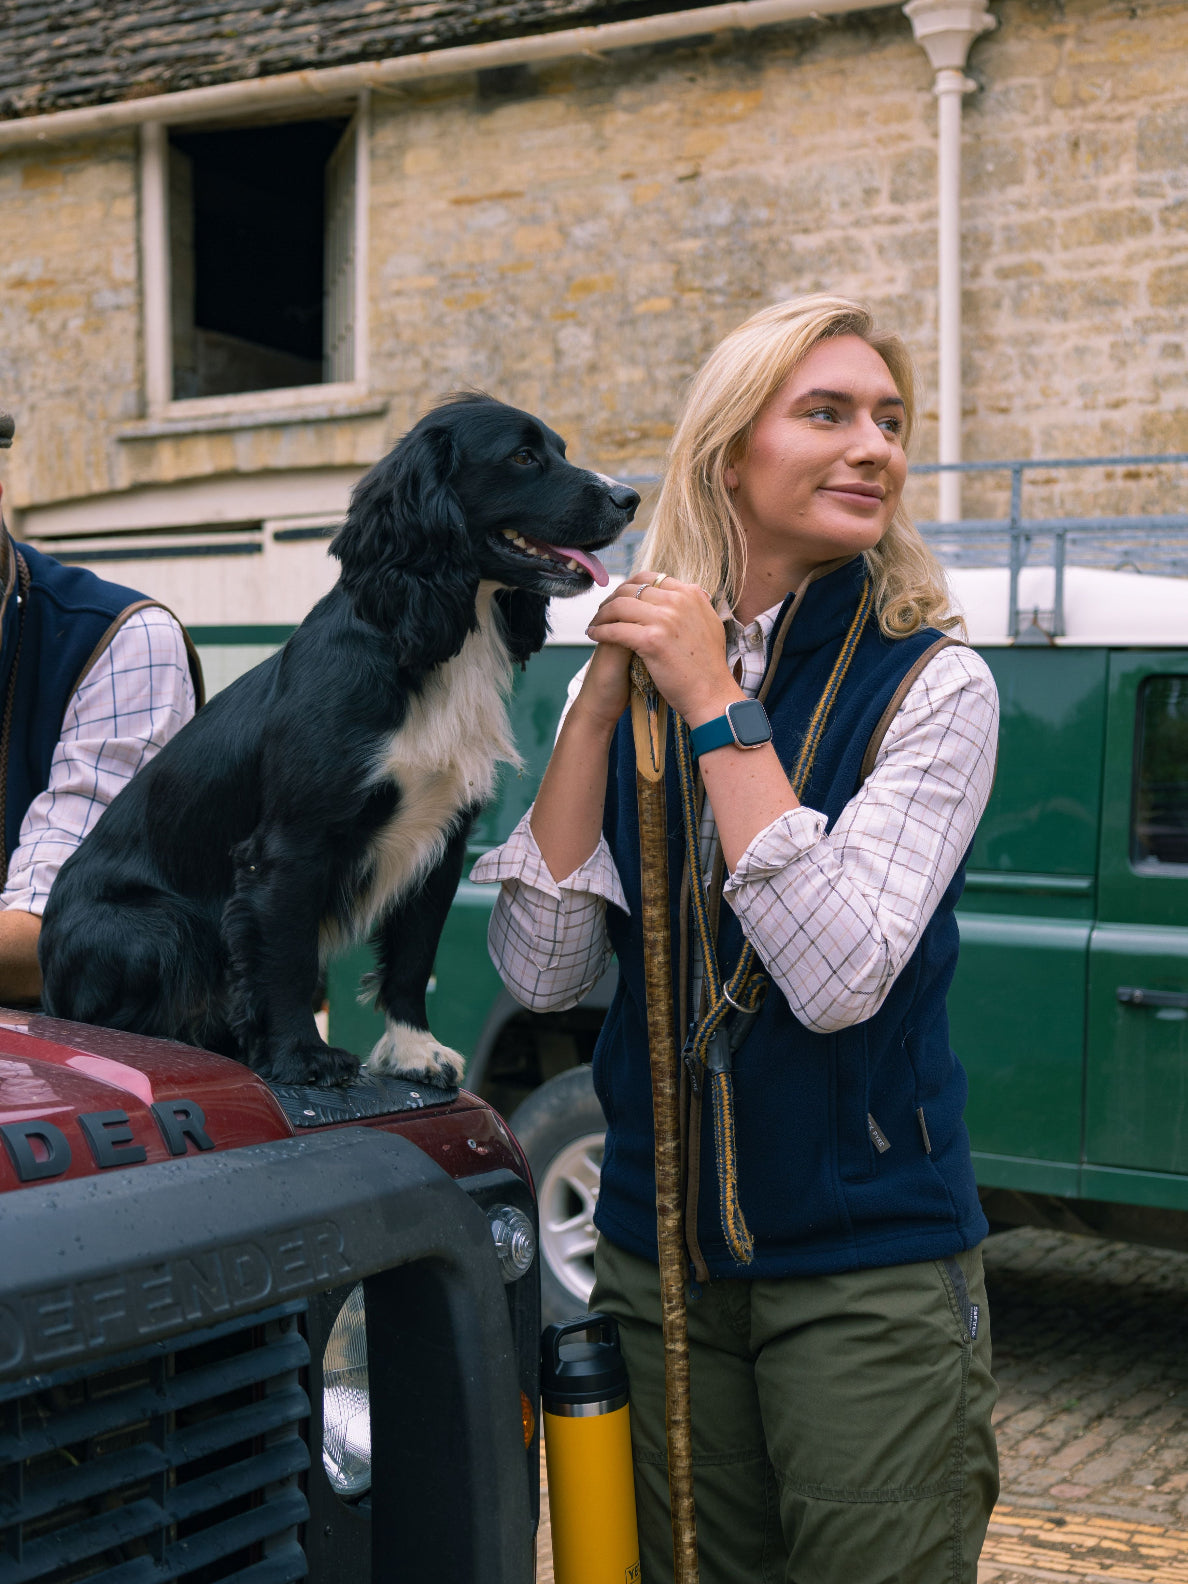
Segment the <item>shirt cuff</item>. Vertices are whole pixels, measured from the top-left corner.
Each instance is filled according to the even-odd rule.
[[[626,898],[605,837],[601,836],[594,852],[586,861],[560,882],[555,880],[541,854],[530,825],[531,807],[504,843],[481,856],[470,871],[469,879],[478,885],[511,880],[528,886],[558,900],[566,893],[586,893],[598,897],[629,914]]]
[[[746,848],[733,872],[726,878],[722,895],[727,898],[748,883],[771,879],[812,849],[824,835],[827,821],[825,815],[815,810],[802,806],[784,813],[757,834]]]
[[[39,893],[35,888],[23,885],[11,891],[6,888],[0,898],[0,912],[14,911],[27,913],[40,918],[49,899],[47,894]]]

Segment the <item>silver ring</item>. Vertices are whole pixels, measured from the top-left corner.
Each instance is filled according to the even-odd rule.
[[[644,584],[639,587],[635,593],[635,597],[637,600],[642,598],[642,595],[648,588],[654,586],[651,584]]]

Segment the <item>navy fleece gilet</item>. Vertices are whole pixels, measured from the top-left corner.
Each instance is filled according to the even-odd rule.
[[[968,1084],[950,1048],[945,1000],[958,954],[954,909],[965,881],[962,865],[875,1016],[834,1033],[817,1033],[800,1024],[774,983],[734,1064],[739,1193],[756,1252],[749,1267],[735,1265],[721,1231],[710,1104],[703,1105],[697,1231],[711,1276],[769,1277],[830,1272],[940,1258],[979,1243],[989,1229],[980,1209],[962,1113]],[[619,985],[595,1049],[594,1081],[608,1124],[596,1225],[614,1244],[656,1260],[654,1153],[641,940],[640,868],[633,744],[629,716],[623,717],[612,750],[604,828],[631,913],[607,906],[608,929],[619,963]],[[869,619],[825,730],[802,802],[826,815],[830,830],[860,785],[863,754],[900,681],[941,634],[929,629],[899,641],[889,641]],[[808,585],[791,622],[765,702],[781,762],[790,769],[854,614],[865,574],[859,557]],[[670,895],[674,959],[684,852],[670,720],[667,785]],[[718,951],[724,978],[742,950],[742,932],[727,903],[722,904]],[[689,1019],[675,986],[673,1012],[680,1048]],[[867,1116],[891,1147],[876,1151]]]
[[[66,566],[26,545],[17,546],[31,574],[28,598],[18,604],[14,558],[8,553],[9,574],[0,627],[0,699],[6,698],[20,637],[20,654],[14,698],[5,793],[3,838],[5,855],[10,857],[18,843],[21,823],[33,799],[46,788],[65,712],[85,668],[128,607],[148,602],[136,591],[103,581],[83,568]]]

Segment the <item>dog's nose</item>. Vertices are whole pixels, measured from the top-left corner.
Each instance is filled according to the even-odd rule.
[[[621,509],[633,512],[640,502],[641,497],[637,491],[630,487],[622,484],[615,484],[611,489],[610,493],[613,503]]]

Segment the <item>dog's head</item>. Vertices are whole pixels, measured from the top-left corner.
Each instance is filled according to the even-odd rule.
[[[342,563],[341,582],[359,617],[391,634],[404,664],[422,671],[456,654],[476,622],[475,599],[482,579],[502,585],[501,605],[513,657],[524,659],[544,642],[546,599],[580,592],[608,578],[594,552],[610,543],[632,518],[640,498],[633,489],[567,462],[563,440],[534,416],[482,395],[461,395],[432,410],[357,484],[346,521],[330,547]]]

